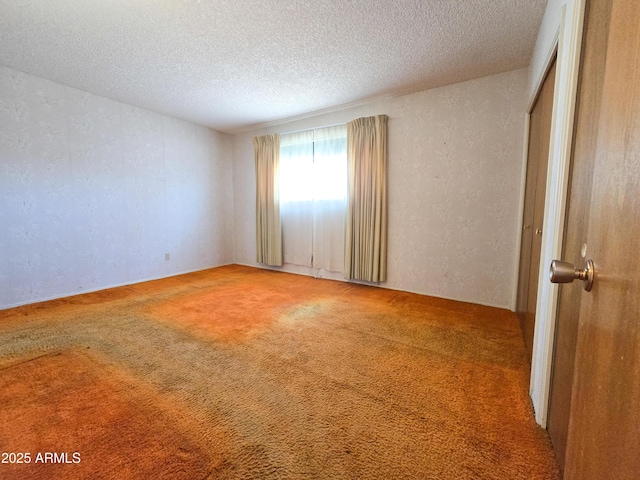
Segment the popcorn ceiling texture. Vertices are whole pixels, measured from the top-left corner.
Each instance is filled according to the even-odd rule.
[[[545,7],[546,0],[409,0],[397,2],[382,0],[327,1],[229,0],[208,1],[52,0],[17,1],[0,0],[0,64],[103,96],[231,133],[255,125],[383,96],[405,94],[525,67],[529,62]]]

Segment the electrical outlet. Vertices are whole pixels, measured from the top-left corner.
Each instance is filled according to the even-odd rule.
[[[170,259],[170,255],[169,253],[165,253],[165,261],[169,261]]]

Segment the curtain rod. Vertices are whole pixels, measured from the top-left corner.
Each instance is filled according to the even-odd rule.
[[[337,123],[329,125],[325,125],[320,127],[316,127],[286,132],[282,133],[278,133],[278,135],[286,135],[300,133],[316,130],[325,128],[329,128],[344,125],[348,122],[340,122],[342,123]]]

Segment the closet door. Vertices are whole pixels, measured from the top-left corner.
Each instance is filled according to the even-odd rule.
[[[531,359],[533,343],[541,249],[546,188],[546,183],[554,92],[556,65],[554,59],[546,76],[531,113],[525,196],[517,304],[516,307],[529,359]]]

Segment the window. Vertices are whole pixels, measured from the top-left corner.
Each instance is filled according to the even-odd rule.
[[[336,126],[280,136],[280,201],[283,235],[283,251],[285,263],[306,266],[316,269],[337,272],[342,272],[344,253],[344,228],[347,192],[346,125]]]

